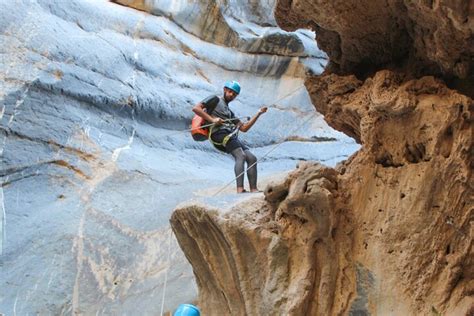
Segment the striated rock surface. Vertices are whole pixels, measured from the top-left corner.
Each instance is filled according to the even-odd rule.
[[[329,125],[349,135],[362,145],[360,150],[334,169],[314,163],[303,163],[285,179],[267,186],[265,196],[218,211],[215,206],[189,205],[178,208],[172,216],[172,225],[181,246],[193,266],[199,287],[200,305],[207,314],[263,315],[270,314],[301,315],[472,315],[474,311],[474,254],[473,115],[474,107],[471,86],[473,52],[471,2],[415,1],[337,2],[280,0],[276,8],[277,22],[289,30],[305,26],[316,30],[318,42],[328,53],[331,64],[321,76],[308,75],[305,83],[316,109],[322,113]],[[452,85],[453,76],[458,84]]]
[[[107,1],[0,0],[0,310],[5,315],[118,314],[155,315],[196,299],[197,291],[192,271],[169,228],[170,212],[181,202],[197,196],[213,194],[234,178],[232,158],[216,151],[209,144],[194,142],[186,130],[192,117],[191,106],[211,94],[221,93],[225,80],[238,80],[242,85],[242,93],[230,106],[239,117],[252,115],[265,103],[271,107],[248,134],[241,135],[259,159],[276,143],[282,145],[259,164],[260,179],[293,168],[297,160],[319,159],[333,166],[359,147],[344,135],[329,128],[320,114],[315,112],[304,84],[304,72],[321,73],[327,61],[325,54],[317,49],[312,32],[300,31],[295,34],[279,30],[265,8],[271,2],[235,1],[219,4],[219,11],[206,12],[208,1],[196,1],[192,8],[197,13],[186,20],[185,2],[170,1],[174,6],[162,6],[160,12],[144,12]],[[237,50],[235,39],[220,37],[227,33],[238,34],[239,41],[247,40],[243,31],[244,17],[251,19],[256,31],[270,34],[261,46],[255,33],[245,49]],[[220,43],[213,42],[212,28],[195,28],[202,23],[215,21],[220,17],[240,17],[240,24],[228,22],[226,28],[218,26]],[[322,143],[291,141],[325,136],[335,140]],[[294,41],[294,50],[285,50],[288,43]]]
[[[227,1],[219,0],[210,0],[190,2],[186,0],[161,1],[137,0],[116,0],[115,2],[159,15],[165,15],[189,32],[206,41],[237,49],[241,52],[270,54],[286,56],[315,57],[325,57],[325,54],[317,49],[312,34],[306,30],[301,29],[291,33],[283,31],[276,24],[273,13],[276,0]]]

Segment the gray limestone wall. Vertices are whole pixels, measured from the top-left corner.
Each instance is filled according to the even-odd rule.
[[[228,10],[219,2],[212,2],[222,9],[228,28],[238,35],[226,46],[222,38],[214,42],[206,32],[191,32],[192,24],[201,19],[198,14],[187,22],[162,9],[147,13],[106,1],[5,0],[0,2],[0,220],[0,313],[8,315],[47,314],[128,314],[155,315],[197,298],[192,271],[169,228],[169,214],[179,202],[211,195],[233,180],[233,161],[230,157],[215,150],[210,144],[194,142],[187,131],[192,115],[191,106],[211,94],[220,93],[225,80],[238,80],[244,90],[230,106],[238,116],[253,116],[262,105],[269,105],[269,110],[249,132],[241,136],[257,156],[267,158],[259,164],[261,186],[272,176],[292,169],[298,160],[317,160],[332,166],[358,149],[353,141],[329,128],[314,110],[303,84],[305,71],[321,72],[326,62],[325,56],[314,43],[314,34],[303,31],[289,34],[276,28],[271,15],[247,12],[256,5],[251,1]],[[332,142],[284,141],[290,136],[332,138]],[[232,195],[234,188],[232,184],[221,193],[223,201]],[[195,2],[201,13],[207,2]],[[271,6],[271,1],[262,1],[264,8]],[[246,30],[244,17],[251,19]],[[280,147],[268,154],[276,143]]]

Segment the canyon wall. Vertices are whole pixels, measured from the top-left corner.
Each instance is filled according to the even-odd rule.
[[[248,134],[241,135],[259,158],[276,142],[282,145],[260,164],[261,179],[293,168],[297,159],[319,159],[333,165],[353,152],[359,146],[342,134],[331,129],[314,110],[304,84],[305,72],[321,73],[328,57],[316,47],[313,33],[307,30],[287,32],[278,28],[269,10],[275,4],[269,1],[196,2],[190,7],[184,6],[188,1],[155,1],[156,7],[148,12],[106,1],[0,0],[0,289],[0,313],[8,315],[44,314],[128,314],[155,315],[196,299],[197,291],[192,271],[169,228],[170,213],[179,202],[217,191],[234,177],[232,158],[215,150],[209,143],[194,143],[188,130],[194,104],[212,94],[220,94],[225,80],[238,80],[242,86],[242,94],[230,105],[237,115],[244,117],[255,114],[262,105],[270,105],[270,110]],[[293,134],[294,122],[312,114],[315,118]],[[323,143],[285,140],[295,136],[308,141],[314,136],[333,139]],[[274,123],[282,127],[275,132]]]

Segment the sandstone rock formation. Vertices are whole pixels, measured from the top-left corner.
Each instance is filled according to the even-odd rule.
[[[296,29],[304,26],[313,29],[317,32],[318,44],[329,56],[335,70],[344,74],[351,73],[370,73],[376,69],[390,65],[407,63],[413,72],[417,62],[424,67],[430,67],[429,71],[465,78],[472,76],[474,64],[472,57],[474,53],[473,37],[474,23],[472,19],[474,8],[472,1],[414,1],[396,0],[345,2],[293,0],[279,0],[274,14],[279,24],[286,29]]]
[[[338,184],[339,191],[342,195],[339,202],[352,217],[351,223],[354,267],[362,266],[369,271],[373,282],[368,289],[362,289],[368,296],[367,311],[373,314],[427,314],[434,310],[447,315],[468,314],[472,304],[473,261],[472,244],[473,197],[472,182],[472,116],[473,104],[471,99],[447,88],[442,82],[432,77],[425,77],[415,80],[405,80],[403,75],[388,71],[381,71],[363,83],[352,77],[335,79],[331,76],[308,79],[308,86],[312,86],[312,95],[316,105],[324,103],[328,121],[353,135],[363,144],[362,149],[339,169],[341,173]],[[356,291],[361,295],[358,282]],[[348,89],[340,87],[359,87]]]
[[[470,315],[474,314],[473,189],[473,104],[471,87],[473,52],[472,37],[472,2],[460,1],[455,5],[439,1],[425,2],[419,1],[337,2],[280,0],[276,9],[277,21],[286,28],[310,27],[316,30],[318,42],[330,56],[330,65],[322,76],[307,76],[306,83],[314,105],[331,126],[354,138],[362,146],[359,151],[334,169],[308,163],[302,164],[283,181],[268,186],[263,197],[220,211],[194,205],[178,208],[173,215],[172,224],[179,242],[192,265],[198,282],[201,308],[209,315],[231,314],[240,315]]]

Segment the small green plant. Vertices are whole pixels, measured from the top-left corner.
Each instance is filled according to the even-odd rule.
[[[441,316],[443,315],[439,312],[438,311],[433,305],[431,308],[431,310],[433,315],[437,316]]]

